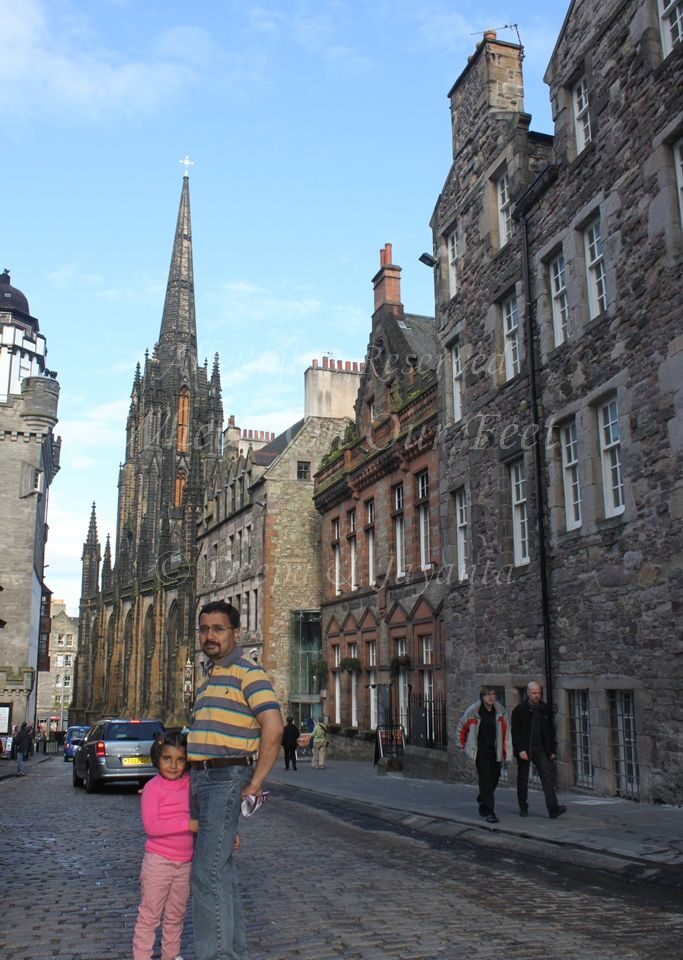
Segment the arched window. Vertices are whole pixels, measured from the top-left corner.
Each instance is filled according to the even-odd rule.
[[[184,492],[186,481],[186,477],[184,472],[180,471],[176,474],[174,496],[174,505],[177,509],[182,506]]]
[[[178,400],[177,431],[177,453],[185,453],[188,451],[189,435],[189,392],[187,388],[183,388],[180,393]]]

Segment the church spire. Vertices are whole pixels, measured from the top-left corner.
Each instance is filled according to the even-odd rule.
[[[82,556],[82,575],[81,598],[85,599],[97,596],[99,585],[100,551],[100,545],[98,541],[95,503],[93,502],[86,541],[84,542]]]
[[[189,188],[189,176],[185,172],[182,188],[172,255],[170,266],[159,341],[159,352],[168,354],[168,359],[176,359],[178,348],[184,353],[190,349],[192,366],[196,366],[196,328]]]
[[[98,544],[96,510],[96,505],[93,500],[86,543],[85,544],[90,546]]]

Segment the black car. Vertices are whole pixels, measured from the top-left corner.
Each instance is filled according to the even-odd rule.
[[[157,772],[150,759],[150,752],[153,742],[165,732],[160,720],[148,719],[118,719],[100,720],[90,728],[74,758],[72,778],[74,787],[84,785],[88,793],[93,793],[104,783],[131,780],[136,780],[142,785]]]

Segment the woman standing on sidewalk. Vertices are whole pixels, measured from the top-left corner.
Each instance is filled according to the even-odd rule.
[[[325,769],[325,760],[327,741],[327,728],[320,717],[315,725],[313,731],[313,756],[311,765],[312,769]]]

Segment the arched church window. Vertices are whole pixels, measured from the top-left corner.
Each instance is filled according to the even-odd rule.
[[[186,483],[186,477],[184,472],[180,471],[176,474],[174,496],[174,507],[178,508],[182,506],[183,497]]]
[[[183,388],[180,393],[178,400],[177,433],[177,453],[185,453],[188,451],[189,437],[189,392],[187,388]]]

